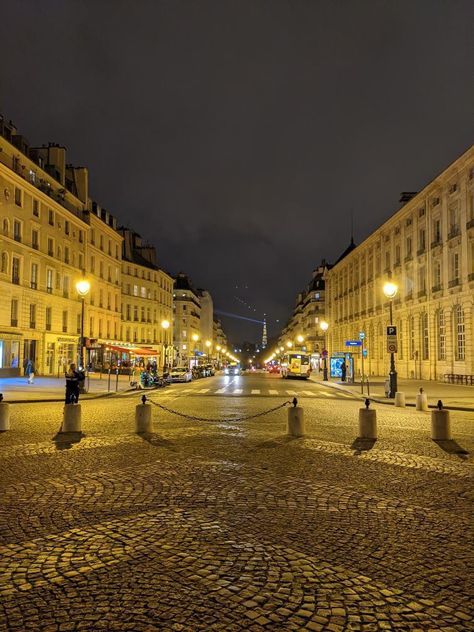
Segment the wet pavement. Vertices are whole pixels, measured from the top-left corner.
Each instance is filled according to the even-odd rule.
[[[212,419],[198,422],[154,408],[153,434],[139,436],[134,433],[134,406],[140,401],[137,394],[83,402],[83,435],[58,436],[62,407],[58,404],[19,404],[11,406],[12,429],[0,436],[0,452],[3,468],[0,502],[0,630],[421,630],[472,630],[472,487],[473,414],[451,411],[454,441],[439,445],[429,440],[430,414],[378,405],[379,439],[372,445],[357,440],[357,416],[360,402],[319,385],[258,375],[238,378],[212,378],[148,393],[151,399],[184,414]],[[235,421],[242,416],[261,413],[291,399],[294,391],[305,411],[307,435],[299,440],[286,437],[286,408],[255,419]]]

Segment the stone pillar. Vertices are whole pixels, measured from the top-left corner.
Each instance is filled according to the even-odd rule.
[[[288,409],[288,435],[295,437],[302,437],[305,433],[304,416],[303,407],[293,406]]]
[[[406,405],[405,397],[405,393],[396,391],[395,396],[395,406],[398,407],[405,407]]]
[[[81,432],[81,404],[65,404],[64,407],[63,418],[63,422],[61,432]]]
[[[7,402],[0,401],[0,432],[6,431],[10,429],[10,406]]]
[[[151,433],[153,429],[152,425],[151,404],[143,403],[137,405],[135,415],[136,429],[136,433]]]

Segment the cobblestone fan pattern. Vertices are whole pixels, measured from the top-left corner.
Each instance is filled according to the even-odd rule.
[[[358,403],[353,401],[306,401],[307,437],[295,440],[285,436],[286,410],[256,421],[195,423],[155,411],[154,434],[143,436],[133,434],[135,397],[83,403],[83,436],[56,436],[62,409],[57,405],[15,405],[12,415],[12,430],[0,436],[2,471],[0,506],[0,630],[129,630],[133,631],[260,630],[399,630],[428,631],[473,629],[472,532],[472,415],[452,412],[454,440],[441,447],[429,440],[429,414],[379,407],[379,440],[372,447],[356,442]],[[272,407],[279,402],[262,398],[192,398],[157,395],[169,407],[219,420]]]

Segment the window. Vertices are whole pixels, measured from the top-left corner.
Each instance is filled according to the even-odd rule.
[[[454,285],[458,283],[459,275],[459,253],[455,252],[451,254],[451,283]]]
[[[52,257],[54,256],[54,243],[53,239],[48,237],[48,242],[47,240],[48,246],[48,255]]]
[[[459,232],[459,219],[458,204],[456,203],[449,206],[449,236],[451,237],[456,236]]]
[[[79,229],[78,238],[79,243],[83,243],[84,241],[84,231]]]
[[[418,240],[419,252],[423,252],[425,250],[426,246],[426,242],[425,237],[426,237],[426,233],[424,228],[423,228],[419,230],[419,238]]]
[[[52,323],[52,307],[48,306],[45,311],[45,327],[47,331],[51,331]]]
[[[100,246],[99,246],[102,251],[103,249],[103,235],[100,235]]]
[[[99,274],[100,278],[103,278],[103,263],[101,260],[99,263]]]
[[[3,234],[6,236],[10,235],[9,234],[9,223],[7,219],[5,218],[3,221],[3,228],[2,226]]]
[[[138,308],[135,304],[134,308],[133,306],[134,321],[138,321]]]
[[[8,257],[6,252],[3,252],[1,258],[1,272],[5,274],[8,272]]]
[[[18,323],[18,300],[16,299],[12,299],[11,302],[11,326],[13,327],[17,327]]]
[[[32,212],[35,217],[39,217],[39,201],[35,199],[33,199],[32,206]]]
[[[441,287],[441,261],[439,260],[435,260],[433,264],[433,291],[436,287],[436,289],[440,289]]]
[[[67,310],[63,310],[62,315],[62,330],[64,333],[67,332],[68,328],[68,312]]]
[[[53,270],[51,269],[47,269],[46,276],[46,291],[51,294],[53,291]]]
[[[90,243],[93,245],[95,245],[95,230],[93,229],[91,229],[90,238]]]
[[[441,235],[441,222],[440,218],[437,218],[433,220],[433,242],[434,244],[438,244],[442,242]]]
[[[411,236],[410,236],[406,238],[406,257],[411,257],[412,253],[412,240]]]
[[[142,286],[140,289],[140,294],[142,298],[146,298],[146,288]]]
[[[49,225],[54,226],[54,211],[51,209],[49,209],[48,212],[48,221]]]
[[[415,356],[415,320],[413,316],[412,315],[409,319],[409,355],[412,360]]]
[[[69,254],[69,249],[66,245],[64,252],[64,260],[66,264],[69,264],[70,259]]]
[[[436,319],[437,345],[437,354],[438,360],[446,360],[446,337],[445,318],[444,313],[441,309],[437,311]]]
[[[30,318],[30,323],[29,325],[31,329],[37,328],[36,327],[36,305],[34,304],[30,304],[30,310],[29,308]]]
[[[459,304],[454,307],[453,313],[454,319],[455,353],[455,358],[457,361],[461,361],[465,360],[465,333],[464,312],[461,306]]]
[[[21,231],[21,222],[18,220],[14,220],[13,227],[13,237],[15,241],[20,242],[21,242],[21,236],[22,238]]]
[[[421,295],[426,294],[426,271],[425,266],[420,266],[418,274],[418,286],[419,294]]]
[[[63,283],[63,296],[64,298],[68,298],[69,296],[69,290],[70,280],[68,276],[64,276]]]
[[[138,296],[138,287],[137,285],[133,285],[133,296]]]
[[[12,283],[19,285],[20,281],[20,259],[16,257],[12,257]]]
[[[32,248],[36,250],[40,249],[39,248],[39,235],[38,231],[33,229],[32,232]]]
[[[145,322],[145,308],[143,307],[141,307],[141,322]]]
[[[91,273],[95,274],[95,257],[91,255],[90,264]]]
[[[429,335],[428,316],[427,312],[423,312],[420,319],[421,331],[422,355],[423,360],[429,360]]]
[[[70,234],[70,222],[67,220],[65,220],[64,228],[66,236]]]
[[[36,263],[32,263],[31,268],[31,280],[30,284],[32,289],[37,289],[38,275],[38,264]]]
[[[385,254],[385,268],[386,270],[390,270],[391,266],[391,259],[390,252],[387,251]]]
[[[400,262],[400,245],[397,244],[395,247],[395,265],[398,265]]]
[[[17,206],[22,207],[22,191],[19,187],[15,187],[14,197],[15,201],[15,203]]]
[[[126,320],[131,320],[131,311],[130,306],[128,303],[126,306]]]

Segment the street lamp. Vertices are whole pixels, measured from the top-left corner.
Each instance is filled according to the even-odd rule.
[[[196,344],[199,339],[199,338],[198,334],[194,333],[192,336],[192,340],[194,341],[194,368],[196,368],[197,364],[196,345]]]
[[[293,345],[293,343],[291,341],[287,341],[286,345],[288,348],[289,350]]]
[[[210,354],[211,344],[212,344],[210,340],[206,340],[205,344],[207,348],[207,363],[210,364]]]
[[[84,370],[84,348],[85,344],[84,335],[84,323],[85,301],[85,296],[89,293],[90,289],[90,282],[86,279],[83,278],[76,283],[76,289],[81,299],[81,325],[79,357],[81,370]]]
[[[393,326],[393,306],[392,308],[393,299],[398,292],[398,285],[390,280],[383,285],[383,292],[385,297],[389,299],[389,314],[390,326]],[[390,352],[390,361],[389,382],[390,388],[389,397],[394,398],[397,391],[397,374],[395,364],[395,356],[394,352]]]
[[[297,341],[301,346],[304,341],[304,336],[300,334],[297,337]]]
[[[323,362],[323,381],[328,381],[327,357],[327,350],[326,333],[328,329],[329,325],[326,321],[321,321],[319,325],[324,334],[324,339]]]
[[[167,363],[166,361],[167,359],[167,350],[168,346],[167,341],[167,330],[168,330],[170,326],[170,322],[165,319],[161,322],[161,326],[163,330],[164,336],[164,341],[163,346],[164,350],[163,367],[163,376],[165,375]]]

